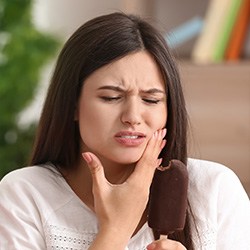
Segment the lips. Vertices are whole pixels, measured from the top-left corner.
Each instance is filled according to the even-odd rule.
[[[140,132],[123,131],[119,131],[115,136],[115,140],[120,144],[124,146],[131,147],[135,147],[140,145],[141,144],[145,141],[146,135]]]

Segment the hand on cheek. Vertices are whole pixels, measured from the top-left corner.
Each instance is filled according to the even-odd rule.
[[[94,198],[94,208],[99,221],[100,231],[105,230],[110,230],[118,233],[128,240],[132,235],[139,222],[148,202],[149,191],[155,169],[160,165],[161,161],[158,157],[165,144],[164,138],[166,133],[166,129],[155,132],[151,139],[150,139],[146,148],[141,158],[136,165],[133,172],[124,183],[117,185],[109,183],[105,176],[104,169],[101,162],[93,153],[87,152],[83,153],[83,157],[88,165],[92,176],[93,185],[92,190]]]

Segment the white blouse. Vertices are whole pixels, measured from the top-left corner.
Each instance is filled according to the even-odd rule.
[[[49,164],[48,165],[28,167],[14,171],[5,176],[0,183],[0,250],[7,250],[43,250],[47,249],[52,250],[79,250],[88,249],[98,231],[98,223],[95,214],[78,198],[58,171]],[[188,164],[189,178],[190,178],[188,194],[190,203],[195,220],[195,226],[191,223],[195,250],[233,250],[238,249],[245,250],[250,249],[250,203],[248,197],[236,175],[229,169],[217,163],[199,160],[189,159]],[[131,238],[126,249],[130,250],[145,250],[147,245],[153,241],[152,231],[146,223],[135,236]]]

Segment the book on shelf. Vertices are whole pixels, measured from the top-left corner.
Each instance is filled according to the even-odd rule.
[[[225,18],[221,27],[221,31],[218,37],[213,55],[213,61],[216,62],[222,62],[224,59],[224,57],[229,40],[239,12],[240,8],[243,3],[243,0],[231,0],[228,12],[226,13]]]
[[[203,20],[200,16],[196,16],[192,18],[191,19],[184,22],[178,26],[174,28],[167,33],[165,38],[170,48],[175,48],[185,43],[190,40],[194,37],[198,35],[201,31],[203,27]]]
[[[228,46],[226,50],[225,57],[226,60],[231,61],[235,61],[240,59],[241,57],[241,53],[243,52],[244,54],[244,45],[247,45],[250,41],[247,41],[247,33],[250,32],[249,25],[250,27],[250,0],[244,0],[242,5],[241,6],[234,26],[231,34]]]
[[[242,50],[245,35],[249,25],[249,4],[250,0],[211,0],[209,2],[204,20],[204,27],[194,46],[191,56],[194,61],[200,63],[218,63],[231,58],[233,53],[239,55]]]
[[[204,19],[204,23],[203,28],[200,35],[197,39],[192,52],[191,55],[192,59],[197,62],[202,63],[207,63],[212,62],[213,58],[212,57],[216,41],[216,39],[221,31],[221,27],[225,19],[225,17],[227,13],[230,6],[229,3],[232,0],[210,0],[206,12]]]
[[[249,22],[247,29],[246,35],[243,48],[242,49],[242,58],[246,59],[246,58],[250,59],[250,24]]]

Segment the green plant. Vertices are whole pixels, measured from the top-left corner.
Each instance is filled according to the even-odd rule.
[[[59,43],[52,35],[44,34],[36,29],[33,24],[31,15],[32,7],[32,0],[0,0],[0,179],[7,173],[12,170],[27,164],[28,157],[32,144],[36,124],[31,124],[29,128],[23,129],[18,127],[17,122],[17,115],[29,104],[32,99],[39,82],[41,68],[57,51]]]

